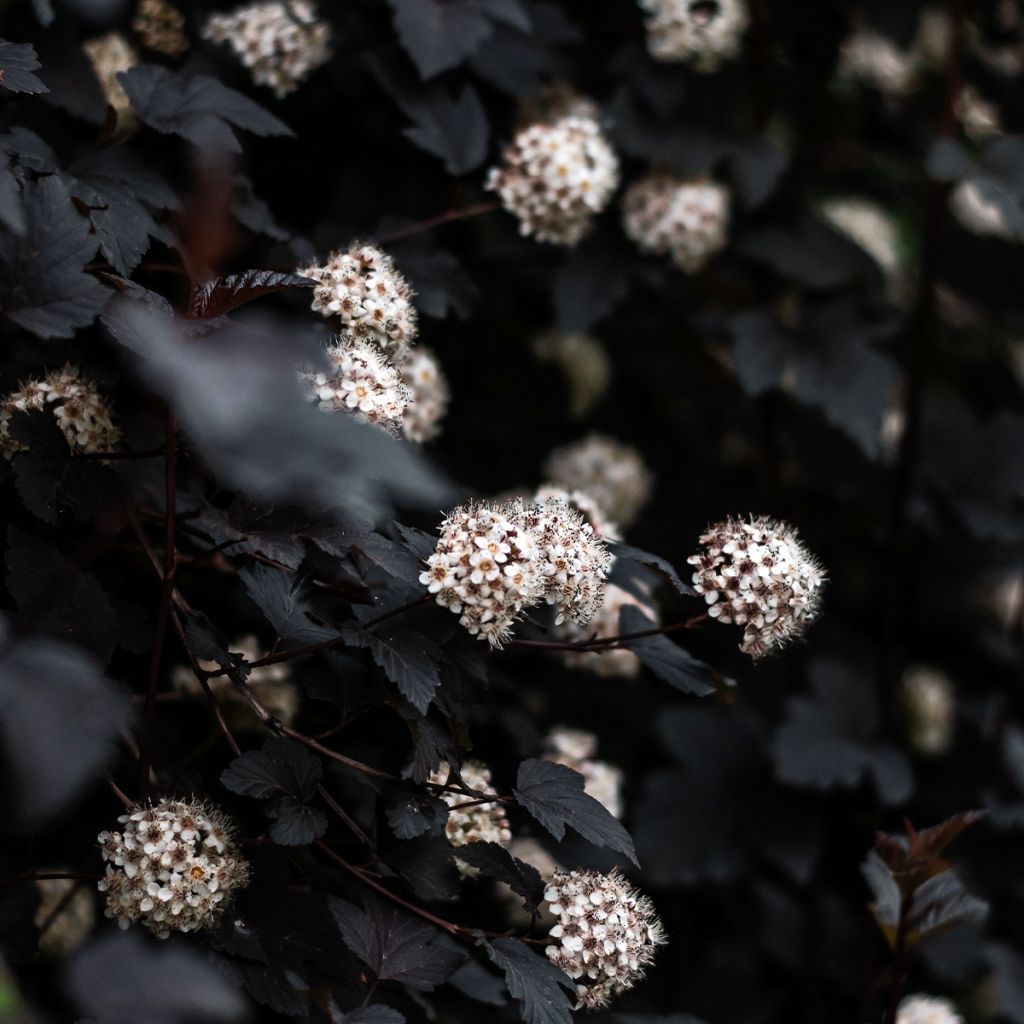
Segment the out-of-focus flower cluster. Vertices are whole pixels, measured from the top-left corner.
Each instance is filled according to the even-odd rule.
[[[504,208],[518,219],[520,234],[560,245],[574,245],[588,232],[595,216],[607,206],[619,182],[619,161],[605,138],[595,117],[573,113],[531,125],[518,132],[504,153],[502,165],[489,171],[485,188],[497,193]]]
[[[603,805],[615,818],[621,818],[623,810],[621,793],[623,781],[622,770],[616,766],[596,759],[599,738],[594,734],[585,730],[560,728],[552,730],[546,739],[547,758],[581,773],[585,781],[585,792]]]
[[[112,32],[83,42],[83,49],[90,61],[108,105],[114,109],[118,121],[126,124],[135,117],[132,105],[117,76],[121,72],[127,71],[139,63],[139,55],[125,36],[118,32]]]
[[[241,63],[249,69],[256,84],[270,86],[277,97],[282,98],[297,89],[303,80],[331,58],[331,27],[319,18],[316,5],[308,0],[270,0],[244,5],[227,14],[214,14],[209,17],[203,29],[203,37],[214,42],[229,44]]]
[[[549,332],[535,339],[533,349],[539,358],[556,363],[564,372],[569,388],[569,414],[577,419],[585,416],[600,400],[608,390],[612,376],[612,364],[607,352],[599,340],[588,334],[579,332],[568,334]]]
[[[646,967],[653,963],[657,946],[666,942],[666,936],[649,899],[641,895],[619,875],[577,870],[555,872],[543,896],[557,923],[549,930],[549,937],[556,941],[546,948],[547,957],[577,983],[578,1005],[591,1008],[604,1006],[643,977]]]
[[[942,998],[918,994],[907,997],[900,1003],[895,1024],[963,1024],[963,1019],[950,1001]]]
[[[0,454],[9,459],[23,446],[10,435],[9,425],[16,413],[44,410],[52,415],[74,454],[109,452],[120,442],[120,430],[113,422],[109,406],[93,384],[83,376],[77,368],[67,365],[60,370],[24,384],[0,402]]]
[[[201,802],[166,799],[151,806],[135,808],[118,818],[122,831],[101,832],[98,837],[101,853],[107,864],[105,876],[97,886],[107,897],[106,915],[124,929],[136,922],[144,925],[160,938],[167,938],[172,931],[189,932],[214,926],[236,893],[248,883],[249,869],[236,846],[230,821],[217,809]]]
[[[921,754],[933,756],[942,754],[950,747],[956,722],[956,707],[954,687],[949,677],[938,671],[924,666],[913,666],[905,672],[901,681],[900,696],[910,745]]]
[[[485,842],[507,845],[512,839],[504,806],[497,800],[485,803],[476,803],[477,798],[458,792],[440,791],[438,795],[450,807],[445,826],[445,834],[452,846],[458,847],[477,842]],[[466,787],[489,796],[497,796],[490,769],[480,762],[469,760],[460,765],[459,774]],[[440,785],[448,782],[450,767],[445,761],[430,775],[428,781]],[[464,876],[474,876],[478,873],[475,869],[456,859],[456,865]]]
[[[450,396],[448,384],[435,354],[422,345],[407,351],[398,364],[402,381],[409,393],[409,403],[405,408],[403,420],[403,431],[406,438],[416,443],[426,443],[436,438],[441,433],[441,425],[447,412]]]
[[[189,44],[184,32],[185,19],[180,10],[166,0],[140,0],[131,26],[146,48],[170,57],[180,56],[188,49]]]
[[[697,272],[727,244],[730,209],[729,193],[722,185],[707,179],[686,180],[661,172],[654,172],[634,182],[627,190],[623,202],[623,224],[626,234],[642,252],[669,256],[678,268],[688,274]]]
[[[745,0],[638,0],[640,8],[646,13],[647,47],[652,56],[659,61],[689,63],[696,71],[709,72],[717,70],[723,63],[733,59],[739,54],[743,35],[750,22]]]
[[[40,897],[34,920],[35,926],[40,930],[39,951],[43,956],[54,957],[66,956],[81,946],[93,929],[96,917],[95,896],[90,887],[75,878],[39,878],[35,883]]]
[[[697,591],[704,596],[710,617],[724,623],[734,623],[745,628],[739,649],[756,659],[790,640],[800,637],[819,612],[823,577],[821,566],[807,550],[792,527],[766,517],[756,517],[748,521],[729,519],[711,526],[700,539],[702,550],[687,561],[696,568],[692,580]]]

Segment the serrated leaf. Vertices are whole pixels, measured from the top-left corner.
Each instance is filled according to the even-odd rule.
[[[195,290],[190,305],[189,316],[195,318],[220,316],[263,296],[289,288],[314,288],[315,282],[311,279],[294,274],[260,270],[250,270],[240,273],[213,279]]]
[[[41,67],[34,47],[29,44],[18,44],[0,39],[0,86],[13,93],[25,93],[36,94],[49,92],[48,87],[33,73]]]
[[[522,1018],[526,1024],[571,1024],[576,991],[574,982],[545,957],[534,952],[520,940],[508,938],[482,942],[491,961],[504,973],[507,988],[512,996],[517,1000]]]
[[[391,981],[403,984],[417,991],[429,992],[446,980],[465,958],[463,954],[442,944],[443,933],[436,927],[370,894],[363,896],[363,908],[337,898],[330,898],[330,908],[346,944],[374,973],[378,981]]]
[[[518,895],[522,897],[525,910],[530,913],[536,911],[543,900],[545,882],[535,867],[512,856],[507,849],[493,842],[472,842],[459,847],[458,856],[460,860],[478,869],[483,875],[505,883]]]
[[[539,759],[530,759],[520,763],[514,794],[519,804],[558,840],[564,838],[566,826],[570,826],[584,838],[598,846],[605,846],[623,854],[637,864],[633,842],[626,830],[599,801],[585,793],[583,776],[561,764]]]
[[[693,587],[683,581],[676,570],[668,561],[661,557],[623,543],[609,544],[609,548],[615,557],[635,562],[649,569],[666,581],[682,596],[696,596],[696,592]]]
[[[281,639],[301,645],[307,645],[337,639],[339,635],[337,631],[321,623],[314,617],[304,590],[301,577],[269,566],[257,564],[241,569],[238,574],[250,598],[258,606]]]
[[[240,152],[241,147],[231,126],[261,136],[292,136],[291,130],[278,118],[239,92],[206,75],[175,71],[155,65],[140,64],[117,76],[140,120],[158,132],[178,135],[201,147],[213,147],[231,152]]]
[[[390,804],[385,812],[387,820],[397,838],[402,839],[411,839],[424,834],[439,835],[448,817],[449,808],[442,800],[416,789],[409,789],[400,799]]]
[[[708,681],[710,671],[707,665],[695,658],[665,635],[656,635],[624,641],[622,645],[637,655],[641,662],[659,678],[682,692],[698,696],[706,696],[714,692],[714,687]],[[655,623],[634,606],[624,606],[620,612],[620,628],[623,634],[638,632],[657,627]]]
[[[344,623],[340,631],[347,645],[368,649],[376,663],[410,703],[422,714],[426,712],[440,683],[439,662],[443,654],[436,644],[419,633],[385,624],[376,631],[369,630],[356,622]]]

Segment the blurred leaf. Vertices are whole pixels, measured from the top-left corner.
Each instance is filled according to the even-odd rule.
[[[996,1002],[1000,1013],[1015,1024],[1024,1024],[1024,960],[1019,953],[1009,945],[993,943],[986,947],[987,958],[992,967]]]
[[[41,67],[34,47],[29,44],[18,44],[0,39],[0,86],[13,93],[27,93],[34,94],[50,92],[48,88],[33,72]]]
[[[745,207],[753,209],[765,203],[775,191],[788,165],[789,156],[771,140],[765,137],[755,136],[736,143],[731,154],[731,167],[738,191]]]
[[[568,253],[553,279],[553,299],[556,315],[556,330],[562,334],[585,331],[604,318],[627,296],[629,285],[628,274],[620,253],[615,251],[606,237],[598,234],[585,240]]]
[[[624,828],[599,801],[585,793],[583,776],[561,764],[539,759],[530,759],[520,763],[514,794],[519,804],[559,841],[564,837],[567,825],[571,827],[584,838],[598,846],[604,846],[623,854],[636,864],[636,856],[632,840]]]

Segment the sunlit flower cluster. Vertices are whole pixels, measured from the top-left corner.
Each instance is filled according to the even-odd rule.
[[[289,726],[293,722],[299,706],[299,692],[292,680],[291,664],[287,662],[278,662],[250,669],[246,682],[263,707],[273,716]],[[211,691],[218,701],[243,721],[252,717],[248,702],[238,688],[227,675],[217,675],[208,680]],[[195,697],[204,697],[204,691],[191,667],[179,664],[172,672],[171,681],[174,689],[180,693]],[[243,656],[248,663],[260,660],[265,654],[254,635],[245,635],[231,645],[230,650]],[[205,671],[216,672],[221,668],[215,661],[198,660],[198,666]]]
[[[936,670],[923,666],[913,666],[905,672],[901,681],[900,695],[905,717],[908,738],[912,747],[920,753],[926,755],[939,755],[947,750],[951,742],[956,721],[956,708],[954,688],[948,676]]]
[[[450,843],[456,847],[477,842],[488,842],[504,845],[510,842],[511,834],[503,804],[497,800],[485,803],[476,803],[477,798],[461,793],[444,790],[437,794],[450,807],[445,826],[445,833]],[[465,786],[471,790],[491,796],[499,795],[493,785],[491,770],[480,762],[469,760],[460,765],[459,773]],[[429,781],[436,784],[445,784],[449,776],[449,764],[443,763],[429,776]],[[470,874],[474,873],[464,866],[463,873]]]
[[[122,121],[134,116],[132,105],[116,75],[135,67],[139,62],[139,55],[125,36],[118,32],[112,32],[88,40],[81,44],[92,65],[107,104],[114,109],[118,119]]]
[[[555,942],[546,948],[547,957],[577,983],[578,1005],[591,1008],[604,1006],[643,977],[646,967],[653,963],[657,946],[665,943],[667,938],[649,899],[641,895],[616,872],[606,875],[593,871],[559,871],[552,876],[543,897],[557,921],[548,934]]]
[[[623,527],[630,525],[649,499],[653,483],[652,476],[641,455],[635,448],[600,434],[592,433],[580,440],[551,452],[544,466],[545,476],[550,482],[571,492],[580,491],[588,495],[598,506],[609,520]]]
[[[623,810],[622,799],[623,772],[617,766],[596,759],[598,744],[598,736],[586,730],[559,728],[553,730],[546,739],[548,759],[564,765],[581,774],[585,781],[585,792],[603,805],[615,818],[621,818]]]
[[[95,896],[90,887],[73,878],[39,878],[35,883],[39,893],[39,901],[34,920],[36,928],[40,930],[38,949],[43,956],[56,957],[66,956],[82,945],[93,929],[96,917]]]
[[[106,917],[114,919],[122,929],[136,922],[148,927],[158,938],[167,938],[172,931],[189,932],[214,926],[238,890],[248,884],[249,866],[240,856],[229,821],[219,810],[201,802],[166,799],[150,806],[138,807],[119,817],[122,831],[102,832],[98,837],[101,853],[107,864],[105,875],[97,887],[106,894]]]
[[[656,60],[667,62],[684,62],[701,72],[715,71],[725,62],[733,59],[739,54],[743,35],[749,25],[749,16],[745,0],[638,0],[640,8],[647,14],[646,25],[648,50]]]
[[[227,14],[214,14],[209,17],[203,30],[203,37],[217,43],[228,43],[240,61],[249,69],[256,84],[269,86],[279,99],[291,93],[315,70],[331,58],[331,27],[319,18],[316,5],[310,0],[270,0],[244,5]]]
[[[406,438],[416,443],[424,443],[435,439],[441,432],[441,424],[447,412],[450,396],[448,383],[435,353],[423,346],[418,346],[407,351],[398,363],[401,379],[409,392],[410,398],[405,410],[403,421],[403,431]]]
[[[640,179],[630,186],[623,199],[623,224],[626,234],[642,252],[668,256],[683,273],[696,273],[727,244],[730,212],[729,191],[716,182],[706,179],[685,180],[662,172],[655,172]]]
[[[563,499],[554,497],[526,505],[520,498],[492,505],[473,503],[454,509],[441,525],[439,541],[420,579],[440,605],[459,615],[461,624],[472,634],[488,640],[492,646],[500,647],[525,609],[545,601],[555,607],[557,621],[569,618],[584,624],[601,605],[611,555],[579,511]]]
[[[490,170],[485,187],[497,193],[503,206],[519,220],[520,234],[560,245],[574,245],[588,232],[595,216],[606,207],[619,181],[618,159],[594,118],[569,114],[551,122],[537,123],[519,131],[505,151],[502,165]]]
[[[556,363],[565,375],[569,391],[569,414],[577,419],[585,416],[600,400],[608,390],[612,376],[612,363],[606,350],[599,340],[588,334],[580,332],[569,334],[550,332],[537,338],[534,343],[534,351],[539,358]]]
[[[324,266],[314,265],[299,269],[298,273],[317,282],[313,292],[312,309],[326,317],[338,317],[345,335],[376,343],[387,353],[400,353],[415,340],[418,328],[418,314],[412,303],[413,292],[388,255],[375,246],[356,242],[345,252],[332,253]]]
[[[52,415],[74,454],[109,452],[119,444],[120,430],[113,422],[109,406],[93,384],[73,366],[68,365],[60,370],[49,373],[45,377],[26,383],[0,401],[0,454],[9,459],[23,446],[10,435],[10,421],[17,413],[44,410]]]
[[[620,617],[624,607],[635,607],[654,623],[658,622],[658,612],[653,603],[644,601],[615,583],[608,583],[601,608],[589,624],[583,627],[568,621],[556,629],[559,638],[574,642],[618,636],[621,632]],[[562,659],[568,668],[588,670],[602,677],[635,677],[640,671],[641,663],[637,655],[626,647],[606,647],[593,651],[562,651]]]
[[[348,338],[327,348],[326,357],[334,369],[330,371],[319,370],[300,374],[308,387],[310,396],[322,412],[346,411],[360,420],[377,426],[396,436],[401,433],[406,412],[412,397],[398,370],[376,346],[363,340]]]
[[[905,998],[900,1004],[896,1018],[896,1024],[963,1024],[963,1018],[950,1001],[942,998],[917,994]]]
[[[740,649],[756,659],[790,640],[800,637],[819,612],[823,579],[822,568],[803,545],[794,529],[786,524],[766,517],[745,520],[729,519],[711,526],[700,539],[701,552],[687,560],[695,569],[693,581],[696,590],[705,597],[710,617],[724,623],[732,623],[745,627]]]
[[[189,44],[184,32],[185,19],[180,10],[167,0],[140,0],[132,25],[133,30],[139,37],[146,48],[170,57],[179,56],[188,49]]]

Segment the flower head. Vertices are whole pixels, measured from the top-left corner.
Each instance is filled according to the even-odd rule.
[[[242,63],[249,69],[256,84],[270,86],[277,97],[282,98],[297,89],[301,82],[331,58],[331,26],[318,18],[316,4],[308,0],[270,0],[244,5],[227,14],[214,14],[209,17],[203,30],[203,37],[217,43],[228,43]]]
[[[133,807],[118,819],[123,830],[100,833],[98,840],[103,859],[107,862],[106,873],[97,888],[106,894],[106,915],[124,929],[134,922],[141,923],[160,938],[167,938],[172,931],[190,932],[214,926],[238,890],[244,888],[249,878],[249,866],[240,856],[229,820],[217,809],[203,802],[165,799],[151,805]]]
[[[692,581],[709,606],[708,615],[724,623],[733,623],[745,627],[740,649],[756,659],[792,639],[798,638],[819,613],[823,575],[820,565],[804,546],[794,529],[786,524],[764,517],[755,517],[748,521],[729,519],[711,526],[700,539],[702,551],[687,560],[695,569]]]
[[[410,403],[406,408],[403,421],[403,431],[406,438],[416,443],[424,443],[435,439],[441,432],[441,425],[448,408],[450,393],[447,381],[435,354],[422,345],[407,351],[398,364],[402,380],[410,394]]]
[[[590,1008],[603,1006],[642,979],[646,967],[653,963],[657,946],[668,941],[649,899],[641,895],[616,872],[606,875],[593,871],[554,872],[543,897],[557,921],[548,934],[555,942],[546,948],[547,957],[577,983],[578,1005]]]
[[[654,172],[633,183],[626,192],[623,202],[623,224],[626,234],[643,252],[669,256],[679,269],[688,274],[697,272],[727,244],[730,210],[729,192],[722,186],[707,179],[686,180],[660,172]]]
[[[859,82],[874,88],[884,96],[891,99],[905,96],[911,89],[918,71],[918,55],[913,51],[904,51],[887,36],[868,26],[861,26],[854,30],[841,45],[837,75],[842,79]]]
[[[585,779],[585,792],[602,804],[615,818],[621,818],[623,809],[621,792],[623,781],[623,771],[616,766],[595,758],[598,746],[598,736],[585,730],[556,728],[546,738],[547,758],[579,772]]]
[[[963,1024],[963,1018],[957,1013],[953,1004],[946,999],[919,994],[907,997],[900,1004],[896,1019],[896,1024]]]
[[[396,436],[401,433],[404,416],[412,397],[397,369],[375,345],[356,339],[347,339],[330,347],[325,354],[333,369],[329,371],[302,372],[300,376],[307,386],[309,396],[323,412],[347,412]]]
[[[138,53],[124,35],[118,32],[112,32],[87,40],[81,45],[90,61],[108,105],[113,108],[119,121],[125,121],[134,116],[132,105],[117,76],[121,72],[129,70],[139,63]]]
[[[344,253],[332,253],[324,266],[313,264],[297,272],[318,282],[313,291],[312,309],[326,317],[336,316],[341,322],[343,335],[378,344],[386,352],[401,354],[415,340],[417,333],[417,312],[412,303],[413,291],[394,265],[390,257],[374,246],[356,242]]]
[[[743,34],[748,26],[749,18],[745,0],[638,0],[640,8],[646,13],[647,47],[654,59],[665,62],[686,62],[699,72],[715,72],[724,62],[734,59],[739,53]]]
[[[571,492],[580,491],[588,495],[610,520],[624,527],[630,525],[649,498],[652,486],[651,474],[639,452],[634,448],[600,434],[592,433],[579,441],[552,451],[544,465],[544,474],[549,481]]]
[[[120,431],[113,423],[109,406],[92,383],[73,366],[68,365],[60,370],[49,373],[45,377],[26,383],[0,401],[0,454],[9,459],[23,446],[9,434],[9,422],[19,412],[45,411],[53,415],[73,454],[108,452],[119,444]]]
[[[519,220],[520,234],[560,245],[574,245],[588,232],[595,216],[607,206],[619,180],[619,161],[593,117],[570,114],[549,122],[536,123],[518,132],[505,151],[502,166],[490,170],[485,187],[497,193],[503,206]]]
[[[440,791],[439,796],[450,808],[445,825],[445,833],[451,845],[456,847],[477,842],[488,842],[507,845],[512,839],[504,807],[500,801],[476,803],[477,798],[451,791]],[[497,790],[493,787],[491,770],[480,762],[469,760],[460,765],[459,773],[466,787],[477,792],[497,796]],[[449,765],[443,762],[429,777],[431,783],[443,784],[448,780]],[[467,864],[455,860],[462,875],[475,876],[478,872]]]
[[[132,25],[133,30],[137,33],[145,47],[170,57],[180,56],[188,49],[189,44],[184,32],[185,19],[180,10],[167,0],[140,0]]]

